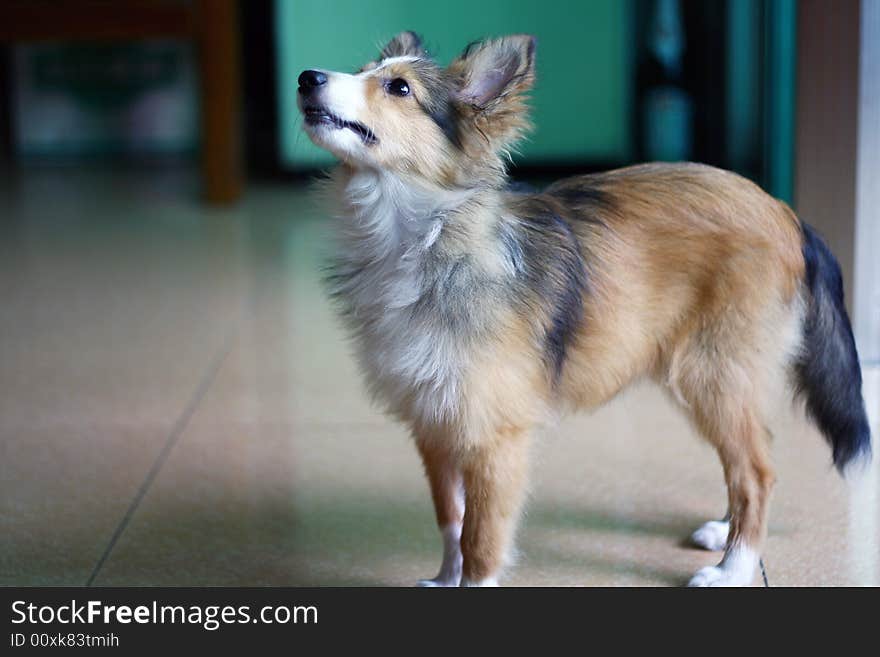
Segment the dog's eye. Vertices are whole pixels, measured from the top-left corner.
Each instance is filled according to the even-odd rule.
[[[410,92],[410,88],[406,80],[402,78],[396,78],[386,83],[386,89],[390,94],[398,96],[407,96]]]

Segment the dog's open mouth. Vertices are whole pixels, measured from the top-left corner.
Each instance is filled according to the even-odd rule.
[[[378,142],[375,134],[366,126],[359,122],[345,120],[333,114],[323,107],[312,105],[308,105],[303,108],[303,112],[306,123],[310,125],[316,125],[323,124],[333,126],[338,129],[348,129],[359,135],[364,143],[369,145]]]

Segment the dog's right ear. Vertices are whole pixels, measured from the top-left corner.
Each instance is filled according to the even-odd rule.
[[[529,90],[534,83],[535,65],[535,36],[519,34],[471,44],[467,47],[459,58],[452,62],[449,69],[458,82],[457,96],[459,100],[481,110],[490,110],[502,104],[506,98],[520,96]]]
[[[428,56],[426,51],[423,46],[421,38],[415,32],[409,31],[404,31],[395,36],[380,52],[380,59],[384,59],[393,57],[410,56],[423,58]]]
[[[472,121],[480,133],[495,151],[505,149],[517,140],[530,127],[527,115],[526,96],[535,81],[535,37],[527,34],[519,34],[470,44],[460,56],[450,64],[448,71],[453,81],[453,99],[458,106],[462,120]]]

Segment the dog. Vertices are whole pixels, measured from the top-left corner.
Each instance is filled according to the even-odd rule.
[[[354,74],[308,69],[299,76],[298,103],[309,139],[341,160],[326,182],[336,207],[339,249],[328,278],[372,395],[410,429],[424,465],[444,546],[440,572],[421,586],[493,586],[507,561],[525,494],[530,435],[561,412],[600,407],[633,381],[647,376],[663,386],[721,458],[728,492],[728,516],[702,525],[691,537],[702,548],[725,551],[718,565],[700,569],[689,582],[694,586],[738,586],[752,583],[767,530],[768,499],[775,477],[769,454],[767,421],[780,394],[804,399],[807,412],[829,442],[837,468],[870,454],[870,433],[861,392],[861,371],[843,296],[840,267],[821,238],[786,205],[737,174],[695,163],[652,163],[564,179],[534,193],[511,191],[506,172],[510,150],[529,128],[526,100],[535,78],[536,38],[520,34],[472,43],[445,69],[429,56],[416,33],[403,32],[390,41],[375,59]]]

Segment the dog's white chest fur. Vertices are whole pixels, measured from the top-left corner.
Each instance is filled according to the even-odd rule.
[[[452,192],[445,198],[415,190],[390,175],[371,172],[358,172],[344,183],[345,214],[339,217],[339,251],[336,269],[336,293],[344,306],[346,318],[354,334],[359,359],[375,396],[395,410],[409,406],[423,421],[434,421],[449,417],[459,409],[462,377],[467,363],[466,332],[460,325],[461,315],[461,308],[444,308],[441,297],[432,296],[432,285],[437,286],[437,272],[450,265],[437,255],[436,249],[449,209],[463,201]]]

